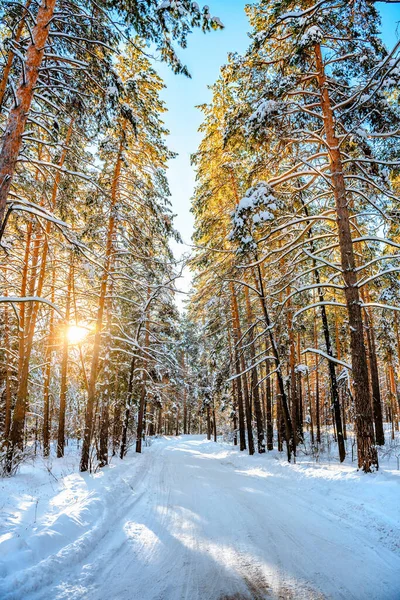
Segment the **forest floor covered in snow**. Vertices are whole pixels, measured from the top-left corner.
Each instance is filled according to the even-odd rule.
[[[367,475],[357,472],[354,464],[339,465],[335,460],[315,462],[305,456],[295,465],[288,465],[277,452],[251,457],[226,444],[209,442],[202,436],[157,439],[138,456],[132,450],[125,461],[114,459],[112,464],[94,475],[77,473],[79,458],[76,448],[68,447],[65,459],[49,461],[37,458],[34,465],[24,465],[14,478],[0,480],[0,599],[5,600],[206,600],[317,599],[398,600],[400,596],[400,475],[396,461],[388,461],[377,474]]]

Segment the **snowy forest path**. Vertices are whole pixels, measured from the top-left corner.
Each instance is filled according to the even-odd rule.
[[[83,535],[47,561],[58,561],[47,573],[45,561],[40,562],[40,585],[22,597],[31,600],[226,600],[298,599],[397,600],[400,554],[384,543],[379,544],[375,529],[369,526],[372,516],[362,502],[357,503],[355,482],[338,481],[336,471],[332,471],[332,480],[327,479],[326,469],[313,468],[302,472],[271,457],[249,457],[223,445],[207,441],[201,435],[157,440],[140,455],[117,465],[116,473],[101,493],[106,509],[86,535],[87,543],[82,542]]]

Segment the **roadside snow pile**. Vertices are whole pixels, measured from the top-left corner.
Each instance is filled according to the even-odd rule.
[[[34,465],[24,465],[14,478],[0,479],[0,597],[29,598],[29,593],[40,589],[54,579],[60,569],[75,565],[82,561],[95,543],[99,541],[112,521],[117,509],[122,509],[126,500],[133,498],[130,480],[136,476],[140,463],[133,454],[125,463],[117,459],[107,468],[93,475],[79,473],[79,452],[76,447],[68,447],[64,458],[52,461],[37,457]],[[125,470],[129,470],[129,475],[124,479]],[[13,595],[15,588],[21,591]]]
[[[327,459],[326,455],[320,458],[320,462],[316,463],[310,456],[298,455],[296,464],[290,464],[275,450],[266,455],[272,460],[265,459],[265,455],[255,455],[251,457],[244,453],[232,452],[231,447],[227,445],[226,457],[239,473],[265,478],[275,477],[283,489],[287,486],[307,491],[303,499],[309,502],[310,510],[316,507],[323,513],[328,513],[339,521],[342,520],[350,522],[360,530],[364,529],[371,541],[383,546],[400,557],[400,471],[397,466],[396,456],[380,456],[380,469],[377,473],[367,474],[357,471],[355,462],[350,462],[349,457],[345,463],[340,465],[336,457]],[[396,600],[400,599],[400,559],[399,562],[399,585]]]

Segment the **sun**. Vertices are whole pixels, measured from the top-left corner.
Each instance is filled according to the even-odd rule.
[[[69,324],[67,333],[68,341],[71,344],[77,344],[83,341],[86,336],[87,336],[88,332],[88,328],[82,326],[74,325],[70,325]]]

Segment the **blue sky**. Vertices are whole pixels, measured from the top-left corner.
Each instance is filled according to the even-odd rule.
[[[189,38],[188,47],[185,51],[179,50],[180,57],[188,65],[192,78],[174,75],[166,65],[159,65],[158,71],[165,81],[167,88],[162,95],[167,104],[168,112],[164,119],[171,134],[168,140],[168,146],[179,154],[178,158],[170,162],[169,179],[174,210],[177,215],[175,223],[185,242],[189,243],[192,232],[193,220],[190,212],[190,201],[194,184],[194,174],[190,164],[190,155],[196,150],[201,138],[197,130],[201,123],[202,117],[201,112],[194,107],[210,100],[211,95],[207,87],[217,79],[220,68],[226,61],[227,53],[231,51],[244,52],[248,44],[248,22],[244,12],[245,0],[210,0],[210,7],[212,14],[218,16],[224,23],[226,29],[205,34],[196,30]]]
[[[221,67],[226,61],[227,53],[233,51],[244,52],[248,44],[248,22],[243,9],[249,1],[243,0],[210,0],[210,12],[220,18],[225,26],[225,30],[204,34],[200,31],[194,32],[189,38],[187,50],[179,50],[180,58],[188,65],[192,79],[176,75],[164,64],[158,64],[157,69],[167,86],[162,95],[167,104],[168,112],[163,118],[169,131],[168,146],[180,155],[170,163],[169,176],[173,208],[176,214],[175,225],[182,235],[184,241],[189,245],[193,229],[193,220],[190,210],[190,201],[194,186],[195,176],[190,164],[190,156],[196,149],[200,140],[200,135],[197,131],[202,119],[202,114],[195,106],[210,101],[211,94],[207,87],[217,79]],[[384,40],[389,47],[394,45],[400,36],[400,4],[390,4],[378,3],[382,18],[382,28]],[[188,247],[176,246],[174,250],[177,256],[188,250]],[[189,285],[189,279],[187,275],[179,288],[187,290]]]

